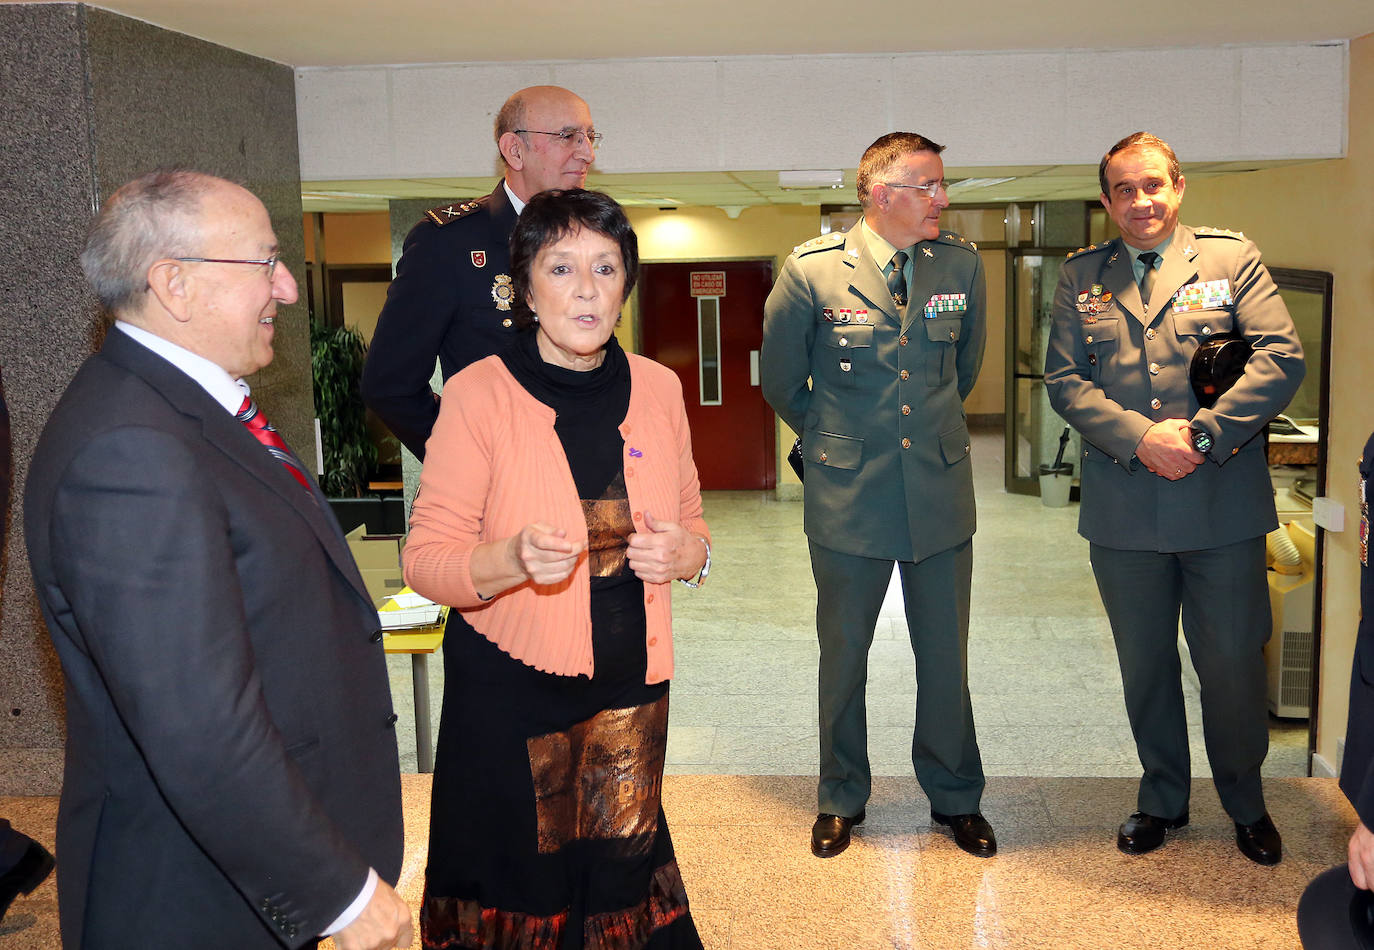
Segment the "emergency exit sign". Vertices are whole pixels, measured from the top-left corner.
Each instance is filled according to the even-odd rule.
[[[726,295],[725,281],[726,275],[724,271],[704,271],[702,272],[690,272],[690,292],[692,297],[722,297]]]

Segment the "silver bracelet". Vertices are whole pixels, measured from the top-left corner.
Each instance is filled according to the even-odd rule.
[[[698,537],[705,547],[706,551],[706,558],[703,566],[697,576],[695,581],[679,578],[679,582],[692,589],[697,589],[701,587],[709,574],[711,563],[711,548],[709,542],[704,538]]]

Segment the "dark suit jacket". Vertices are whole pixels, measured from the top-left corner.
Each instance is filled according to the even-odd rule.
[[[862,225],[846,233],[823,236],[798,247],[786,262],[766,303],[760,379],[764,398],[802,438],[805,467],[804,514],[807,537],[830,550],[873,558],[920,560],[963,543],[974,533],[975,515],[969,436],[962,402],[975,383],[983,355],[986,321],[984,276],[976,248],[952,231],[914,246],[910,304],[900,313],[866,244]]]
[[[1374,571],[1367,562],[1361,565],[1361,611],[1352,670],[1345,752],[1340,768],[1340,786],[1355,808],[1366,827],[1374,829]],[[1374,435],[1370,435],[1360,461],[1361,499],[1367,499],[1374,490]],[[1369,526],[1362,519],[1361,529],[1367,542]]]
[[[409,233],[371,343],[362,381],[363,399],[410,451],[423,461],[425,444],[438,414],[438,401],[430,385],[437,356],[444,381],[467,365],[499,351],[513,339],[509,297],[509,238],[518,218],[500,182],[489,196],[431,210]]]
[[[1254,244],[1233,232],[1179,225],[1163,257],[1149,306],[1142,302],[1127,249],[1119,239],[1075,253],[1063,265],[1054,303],[1052,332],[1044,369],[1047,392],[1053,409],[1083,435],[1081,534],[1090,541],[1112,549],[1172,552],[1219,547],[1267,533],[1277,525],[1261,429],[1290,402],[1304,375],[1302,349],[1290,316]],[[1152,423],[1169,418],[1188,419],[1214,437],[1209,461],[1176,482],[1154,475],[1134,457],[1136,445]],[[1200,409],[1189,383],[1189,364],[1198,347],[1213,334],[1238,330],[1255,347],[1242,379],[1210,409]]]
[[[389,882],[399,874],[403,848],[396,737],[377,619],[349,551],[322,498],[312,499],[245,429],[193,380],[119,330],[111,330],[102,350],[83,365],[53,412],[35,452],[27,483],[25,529],[40,605],[64,669],[67,721],[66,768],[58,821],[59,907],[65,947],[297,947],[309,941],[359,894],[371,865]]]

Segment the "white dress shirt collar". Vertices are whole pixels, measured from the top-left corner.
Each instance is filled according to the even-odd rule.
[[[249,394],[249,387],[244,381],[233,379],[228,372],[213,362],[159,336],[125,321],[116,321],[115,327],[135,341],[167,360],[197,383],[218,403],[232,415],[237,413],[245,396]]]

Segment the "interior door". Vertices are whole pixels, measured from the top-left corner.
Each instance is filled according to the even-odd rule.
[[[638,334],[641,353],[675,370],[682,383],[695,457],[703,490],[765,490],[776,486],[775,416],[761,395],[758,376],[758,354],[761,346],[764,303],[774,281],[772,260],[650,263],[642,266],[639,285]]]

